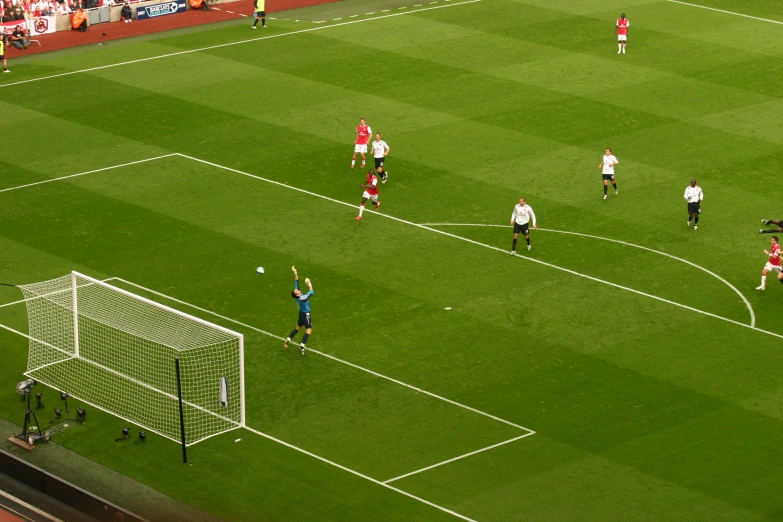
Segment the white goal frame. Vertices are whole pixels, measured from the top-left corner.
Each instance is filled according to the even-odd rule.
[[[35,299],[45,299],[64,292],[72,291],[71,302],[73,317],[73,352],[28,335],[31,343],[35,342],[58,351],[70,358],[30,369],[29,363],[24,375],[54,389],[61,388],[57,383],[48,382],[35,376],[35,371],[73,359],[78,359],[121,378],[177,401],[181,400],[177,395],[173,395],[118,371],[81,356],[79,344],[79,306],[78,289],[93,285],[98,286],[187,320],[236,338],[238,342],[239,388],[239,422],[182,399],[181,403],[233,424],[232,427],[205,436],[191,442],[186,442],[177,437],[162,432],[152,427],[97,403],[96,399],[70,394],[73,398],[175,442],[188,446],[229,431],[246,427],[245,369],[244,358],[244,336],[240,333],[202,319],[73,270],[70,274],[71,287],[65,290],[59,290],[24,299],[28,303]],[[171,367],[173,373],[176,360],[171,360]],[[178,351],[187,351],[169,346]],[[176,423],[181,425],[178,417]],[[77,283],[82,279],[82,285]],[[189,426],[185,425],[186,432]]]

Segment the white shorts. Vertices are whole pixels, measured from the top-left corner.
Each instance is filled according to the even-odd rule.
[[[781,272],[783,268],[782,266],[777,266],[770,264],[772,263],[767,262],[765,265],[764,269],[768,271],[774,271]]]
[[[373,201],[374,204],[378,201],[379,194],[375,194],[373,195],[369,194],[366,190],[363,194],[363,199],[369,199]]]
[[[356,143],[354,152],[357,153],[366,153],[367,151],[367,146],[366,144],[362,145],[357,144]]]
[[[626,42],[627,40],[627,35],[618,35],[618,41],[622,42]]]

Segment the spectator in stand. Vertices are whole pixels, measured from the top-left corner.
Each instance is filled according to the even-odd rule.
[[[12,16],[12,21],[20,21],[25,20],[25,17],[21,7],[17,6],[14,11],[13,18]]]
[[[0,61],[2,61],[3,67],[3,72],[6,73],[11,72],[7,68],[7,61],[5,57],[5,48],[7,41],[7,35],[4,33],[0,33]]]
[[[113,0],[101,0],[101,6],[104,7],[111,7],[116,5],[116,2]]]
[[[121,10],[121,20],[125,23],[132,23],[132,10],[129,5],[128,1],[126,0]]]
[[[81,7],[77,11],[72,17],[72,29],[77,29],[81,32],[86,32],[88,27],[87,22],[87,16]]]
[[[26,37],[21,25],[17,25],[11,35],[11,42],[13,46],[20,50],[25,49],[29,46],[29,42]]]
[[[208,11],[210,10],[206,0],[190,0],[190,5],[192,9],[197,10],[204,10]]]

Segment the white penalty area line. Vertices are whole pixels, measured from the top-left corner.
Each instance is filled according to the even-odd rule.
[[[499,422],[527,432],[525,436],[534,434],[534,431],[504,419],[441,396],[391,377],[385,375],[334,356],[308,347],[308,351],[354,368],[426,395]],[[203,312],[245,328],[278,340],[283,342],[285,338],[232,318],[168,295],[115,276],[114,280],[122,282],[139,289],[199,311]]]
[[[180,153],[174,153],[157,157],[86,172],[47,180],[41,182],[3,189],[0,193],[34,185],[67,179],[91,173],[106,171],[125,166],[176,156],[262,181],[355,209],[357,205],[345,202],[283,183],[195,157]],[[540,260],[522,255],[516,257],[587,279],[666,303],[723,321],[754,330],[764,334],[783,339],[783,335],[689,306],[643,292]],[[419,224],[390,215],[367,209],[367,213],[372,214],[459,240],[503,253],[508,254],[507,250],[440,230],[432,227],[437,225],[433,224],[427,225]],[[503,227],[506,225],[481,225],[485,226],[499,226]],[[321,354],[327,357],[332,357],[326,354]],[[344,361],[340,361],[346,364],[351,364]],[[437,224],[444,226],[448,224]]]
[[[756,317],[751,304],[741,292],[733,285],[725,279],[712,271],[683,258],[644,246],[620,240],[599,236],[575,232],[541,228],[536,229],[540,231],[572,235],[611,242],[651,252],[686,264],[702,271],[717,279],[731,289],[744,303],[750,315],[750,326],[755,328]],[[427,226],[453,226],[476,227],[493,227],[510,228],[510,225],[488,224],[448,223],[423,223]]]
[[[427,11],[480,2],[481,0],[466,0],[461,2],[441,5],[402,12],[382,15],[370,18],[354,20],[282,33],[269,35],[232,42],[154,56],[84,69],[13,82],[0,85],[1,88],[14,86],[72,75],[91,72],[105,69],[160,59],[217,49],[275,38],[311,32],[336,27],[367,22],[387,18],[412,14]]]
[[[392,482],[412,476],[459,460],[499,447],[532,435],[535,433],[526,433],[526,434],[489,446],[434,464],[387,480],[382,483],[387,484]]]
[[[720,9],[702,5],[686,2],[678,0],[667,0],[668,2],[699,8],[722,13],[751,19],[780,25],[783,25],[783,21],[776,20],[758,17],[736,12]]]
[[[176,153],[163,155],[154,157],[135,161],[113,166],[97,169],[75,174],[58,177],[8,188],[0,189],[0,193],[12,191],[20,189],[67,179],[74,178],[91,174],[128,166],[149,162],[177,155]]]
[[[783,335],[772,332],[712,313],[676,302],[608,281],[537,259],[520,255],[518,258],[606,285],[685,309],[710,317],[757,331],[772,336],[783,339]],[[349,203],[259,176],[187,155],[178,153],[179,156],[185,158],[217,168],[249,177],[292,190],[356,209],[357,205]],[[441,230],[373,210],[366,210],[366,212],[388,219],[433,232],[448,237],[493,250],[508,255],[508,250],[487,244]]]
[[[260,436],[299,452],[325,463],[378,485],[427,505],[465,521],[472,522],[476,521],[452,510],[446,508],[427,500],[368,476],[334,462],[270,435],[246,426],[245,429]]]
[[[359,472],[277,438],[245,425],[246,426],[235,426],[221,432],[213,434],[209,438],[241,428],[311,457],[342,470],[413,499],[463,520],[470,522],[477,522],[461,514],[422,498],[363,474]],[[74,395],[73,397],[89,405],[132,424],[138,423],[114,412],[109,411],[94,403]],[[113,278],[128,284],[168,298],[175,301],[229,320],[230,319],[189,304],[118,278]],[[41,342],[19,331],[0,323],[0,328],[34,341]],[[174,442],[180,443],[179,441],[149,427],[144,428]],[[534,434],[534,432],[524,434],[521,438]],[[52,386],[48,383],[39,380],[43,384]],[[23,301],[8,304],[18,304]],[[58,349],[51,345],[47,346]],[[258,330],[250,326],[254,330]]]

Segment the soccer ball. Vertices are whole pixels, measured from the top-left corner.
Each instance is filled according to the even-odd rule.
[[[259,274],[263,274],[264,272],[264,268],[262,267],[257,267],[256,272]]]

